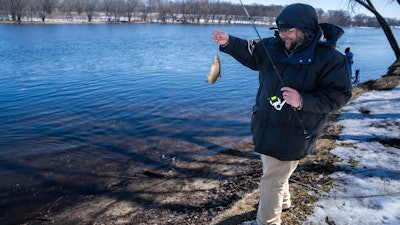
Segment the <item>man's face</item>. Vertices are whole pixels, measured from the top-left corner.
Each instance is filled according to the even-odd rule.
[[[280,29],[278,30],[280,38],[281,38],[284,43],[285,47],[287,50],[291,50],[296,46],[297,42],[297,32],[298,32],[296,28],[293,28],[289,29]]]

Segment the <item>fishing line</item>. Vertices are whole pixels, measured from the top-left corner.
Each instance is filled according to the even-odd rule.
[[[278,71],[276,66],[267,48],[262,40],[263,40],[256,27],[254,21],[250,15],[249,14],[247,10],[242,1],[243,0],[239,0],[243,9],[245,13],[252,25],[264,49],[267,54],[268,57],[278,78],[279,79],[282,86],[286,86],[283,81],[282,77],[280,76],[279,71]]]
[[[243,0],[239,0],[243,9],[245,13],[252,25],[252,26],[256,33],[264,49],[267,54],[269,60],[272,65],[273,68],[275,73],[279,80],[282,86],[284,87],[287,85],[285,85],[281,76],[266,46],[262,40],[263,40],[256,27],[254,21],[248,12],[245,6],[242,1]],[[294,107],[292,107],[293,111],[303,130],[303,134],[306,135],[306,139],[308,139],[310,136],[306,130],[302,121],[297,111]],[[265,75],[264,77],[261,84],[262,86],[264,83]]]

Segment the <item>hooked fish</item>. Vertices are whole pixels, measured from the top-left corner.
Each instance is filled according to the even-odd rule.
[[[221,78],[220,69],[220,60],[218,54],[216,54],[214,58],[214,60],[212,64],[210,73],[207,74],[208,81],[210,84],[214,84],[216,82],[217,78]]]

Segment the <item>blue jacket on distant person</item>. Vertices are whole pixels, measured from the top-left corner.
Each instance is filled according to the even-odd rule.
[[[354,62],[353,59],[353,54],[350,50],[350,47],[347,47],[345,50],[345,55],[347,59],[348,64],[350,72],[350,75],[352,75],[352,66]]]

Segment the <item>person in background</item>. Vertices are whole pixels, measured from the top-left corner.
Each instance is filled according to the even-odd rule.
[[[248,68],[259,71],[259,87],[252,115],[251,124],[255,151],[260,153],[263,167],[263,174],[260,180],[260,196],[256,220],[242,223],[256,225],[281,225],[281,211],[292,207],[289,189],[289,178],[296,168],[300,160],[314,151],[318,137],[322,134],[329,113],[339,109],[349,101],[352,87],[346,57],[335,49],[337,39],[343,34],[343,30],[331,24],[318,24],[316,12],[312,6],[304,4],[293,4],[285,7],[276,20],[275,36],[256,41],[252,40],[248,41],[228,34],[216,28],[212,35],[213,41],[219,45],[220,51],[227,53]]]
[[[350,75],[352,78],[352,66],[354,62],[353,59],[353,54],[350,50],[350,47],[347,47],[345,50],[345,55],[347,59],[348,64],[350,71]]]

